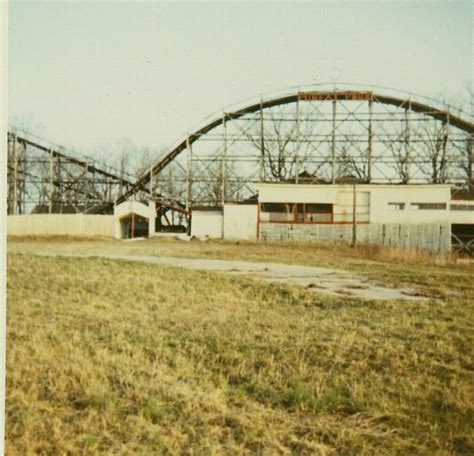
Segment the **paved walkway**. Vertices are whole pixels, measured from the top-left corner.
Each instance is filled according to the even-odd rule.
[[[258,277],[267,281],[285,283],[304,287],[312,291],[340,297],[344,296],[370,300],[423,300],[428,298],[413,295],[413,289],[391,288],[385,287],[370,280],[362,275],[348,271],[319,267],[293,265],[274,263],[266,263],[232,260],[196,259],[169,257],[126,255],[115,255],[101,254],[92,256],[99,256],[104,258],[137,261],[201,270]],[[87,257],[90,255],[69,255],[74,256]]]

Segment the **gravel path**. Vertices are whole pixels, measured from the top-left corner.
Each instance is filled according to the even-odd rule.
[[[388,288],[374,282],[363,276],[352,272],[328,268],[272,263],[264,263],[244,261],[205,259],[194,259],[184,258],[132,255],[92,255],[110,259],[115,259],[137,261],[201,270],[258,277],[270,282],[279,282],[304,287],[312,291],[340,297],[345,296],[369,300],[423,300],[427,298],[414,295],[414,290],[405,288]],[[67,255],[72,256],[88,257],[88,255]]]

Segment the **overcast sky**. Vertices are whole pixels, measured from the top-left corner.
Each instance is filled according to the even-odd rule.
[[[388,86],[425,95],[457,95],[465,91],[473,72],[472,38],[473,22],[471,2],[422,2],[369,3],[341,2],[301,4],[199,3],[46,3],[9,1],[9,118],[42,125],[41,134],[54,142],[74,147],[86,153],[120,138],[128,138],[137,144],[159,148],[172,143],[204,117],[248,97],[287,87],[308,84],[314,80],[329,81],[337,75],[340,81]]]

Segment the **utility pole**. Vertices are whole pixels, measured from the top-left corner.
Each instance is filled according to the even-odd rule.
[[[54,187],[54,177],[53,175],[54,171],[53,164],[54,166],[53,159],[53,153],[52,149],[49,150],[50,156],[50,176],[49,206],[49,213],[50,215],[53,211]]]
[[[357,223],[356,219],[357,207],[357,197],[356,184],[353,184],[353,209],[352,238],[352,247],[355,247],[357,240]]]

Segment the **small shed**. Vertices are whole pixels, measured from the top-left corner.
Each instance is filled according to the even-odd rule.
[[[146,237],[150,235],[150,228],[152,229],[152,233],[154,232],[155,218],[156,217],[154,205],[147,205],[143,203],[134,201],[127,201],[114,207],[114,216],[115,220],[114,224],[115,228],[115,237],[118,239],[131,239],[139,237]]]

